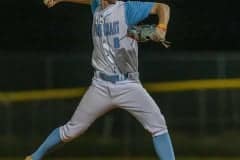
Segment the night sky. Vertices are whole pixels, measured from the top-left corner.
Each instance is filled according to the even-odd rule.
[[[5,51],[9,53],[31,52],[46,51],[49,53],[62,53],[75,52],[91,50],[92,46],[91,39],[91,22],[92,16],[89,6],[74,4],[60,4],[52,9],[48,9],[43,5],[41,0],[34,0],[26,1],[13,0],[9,1],[0,1],[0,17],[1,21],[0,32],[0,51]],[[215,1],[216,0],[206,1],[185,0],[173,1],[161,1],[170,5],[171,9],[171,19],[167,39],[173,43],[171,50],[178,51],[207,50],[226,51],[224,50],[236,51],[240,49],[240,36],[239,32],[240,24],[240,19],[239,6],[235,1],[235,5],[232,1],[223,0]],[[146,44],[141,45],[152,50],[159,48],[159,44],[150,43]],[[152,16],[142,23],[157,23],[157,18]]]

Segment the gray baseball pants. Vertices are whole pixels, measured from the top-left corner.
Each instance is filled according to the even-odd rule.
[[[114,83],[109,82],[102,80],[98,78],[94,78],[91,85],[86,92],[71,119],[64,125],[60,129],[60,134],[62,141],[66,142],[70,141],[75,138],[84,133],[93,122],[99,117],[103,115],[107,112],[115,108],[120,108],[125,110],[135,117],[152,136],[157,136],[168,132],[164,116],[162,115],[158,106],[155,102],[147,92],[142,86],[140,82],[127,80],[121,81]]]

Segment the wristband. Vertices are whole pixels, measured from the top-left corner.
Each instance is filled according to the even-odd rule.
[[[167,31],[167,25],[163,24],[158,24],[157,27],[158,28],[162,30]]]

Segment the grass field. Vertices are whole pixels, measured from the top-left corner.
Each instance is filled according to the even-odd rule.
[[[148,157],[144,158],[99,158],[95,157],[97,158],[55,158],[49,159],[51,158],[47,158],[44,160],[158,160],[155,158],[146,158]],[[199,158],[195,157],[191,157],[183,158],[185,157],[180,157],[176,159],[179,160],[204,160],[202,159],[207,160],[240,160],[240,156],[239,158],[229,158],[227,157],[223,158],[217,157],[213,158],[201,157]],[[23,158],[0,158],[0,160],[23,160]]]

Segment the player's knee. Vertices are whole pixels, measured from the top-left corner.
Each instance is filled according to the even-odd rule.
[[[163,126],[162,126],[150,131],[150,132],[152,136],[153,137],[158,136],[164,134],[168,132],[167,126],[165,125]]]
[[[64,142],[68,142],[81,135],[82,134],[88,129],[89,125],[83,124],[75,124],[71,122],[69,122],[64,125],[65,126],[60,127],[60,132],[61,140]]]
[[[162,114],[162,116],[157,119],[156,119],[150,123],[148,124],[150,125],[146,125],[145,128],[153,137],[156,136],[163,134],[168,132],[168,130],[164,116]]]

